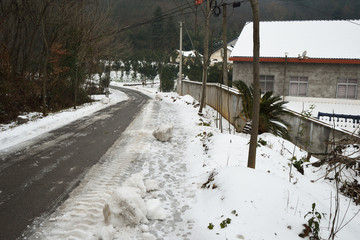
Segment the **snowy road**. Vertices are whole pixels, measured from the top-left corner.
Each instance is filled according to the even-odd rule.
[[[41,136],[36,143],[31,144],[25,148],[9,154],[1,156],[0,175],[0,220],[1,226],[0,239],[16,239],[32,223],[35,218],[46,216],[56,208],[78,184],[90,167],[98,162],[105,153],[134,119],[141,108],[147,102],[148,97],[138,92],[123,89],[129,95],[129,100],[111,106],[56,130],[50,132]]]

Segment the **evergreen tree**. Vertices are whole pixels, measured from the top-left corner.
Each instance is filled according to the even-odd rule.
[[[163,14],[162,10],[158,5],[157,8],[156,8],[153,16],[154,18],[154,20],[152,24],[152,49],[155,50],[159,50],[162,48],[163,44],[164,29]]]
[[[166,36],[165,34],[163,35],[164,47],[168,53],[172,51],[178,47],[178,42],[179,42],[177,33],[177,29],[178,29],[174,21],[173,17],[170,17],[166,22],[164,29],[164,33],[166,33]]]
[[[166,92],[168,92],[174,90],[174,81],[176,77],[177,73],[177,68],[173,66],[169,65],[166,65],[162,67],[161,78],[161,86],[160,84],[161,91]]]

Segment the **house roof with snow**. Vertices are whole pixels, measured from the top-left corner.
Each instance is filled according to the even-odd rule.
[[[287,56],[287,61],[292,62],[327,63],[337,63],[360,64],[360,20],[338,20],[334,21],[328,20],[322,21],[284,21],[260,22],[260,61],[267,62],[285,62],[285,53]],[[231,54],[230,60],[237,61],[252,61],[253,53],[253,23],[250,22],[245,25]]]
[[[189,51],[182,51],[183,54],[181,54],[185,57],[196,57],[196,50],[191,50]],[[203,56],[199,53],[198,53],[201,58]],[[176,50],[178,54],[180,51],[180,50]]]
[[[233,39],[227,43],[227,48],[229,51],[233,51],[233,50],[238,38],[237,37]],[[224,48],[222,47],[224,46],[221,46],[217,48],[212,52],[214,53],[219,50]]]

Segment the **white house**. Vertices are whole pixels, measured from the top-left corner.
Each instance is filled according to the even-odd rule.
[[[203,56],[204,55],[202,55],[195,50],[191,50],[189,51],[182,51],[183,58],[183,62],[186,63],[189,61],[190,61],[194,62],[196,57],[196,53],[198,53],[199,56],[202,60]],[[176,57],[175,62],[178,63],[180,62],[180,50],[176,50]],[[172,62],[172,59],[171,60]]]
[[[217,63],[219,62],[223,62],[223,46],[219,47],[221,48],[217,48],[211,55],[210,58],[210,65],[212,66]],[[229,59],[234,47],[237,40],[237,38],[236,38],[229,42],[228,41],[227,47],[227,51],[228,63],[233,63]]]

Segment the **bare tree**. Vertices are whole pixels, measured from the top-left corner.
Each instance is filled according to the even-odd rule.
[[[5,122],[15,119],[17,115],[25,111],[38,111],[42,110],[45,115],[50,108],[57,110],[77,103],[78,90],[84,92],[84,84],[86,77],[90,74],[93,63],[113,59],[116,54],[128,48],[127,42],[120,40],[110,16],[110,7],[99,3],[100,0],[83,0],[79,1],[59,0],[55,1],[49,0],[0,0],[0,49],[2,56],[0,64],[0,121]],[[86,94],[78,95],[83,97],[78,102],[86,101]]]
[[[259,21],[260,21],[258,0],[250,0],[251,5],[253,14],[253,82],[254,94],[253,98],[252,119],[252,126],[250,144],[249,148],[248,163],[248,168],[255,168],[256,160],[256,154],[258,131],[259,120],[260,100],[260,94],[259,71],[259,55],[260,50],[259,27]]]
[[[209,56],[209,45],[210,19],[210,15],[211,11],[210,6],[210,1],[206,1],[206,14],[205,29],[204,48],[203,65],[202,84],[202,90],[201,99],[200,103],[199,114],[202,114],[202,111],[205,106],[206,96],[207,78],[208,74]]]

